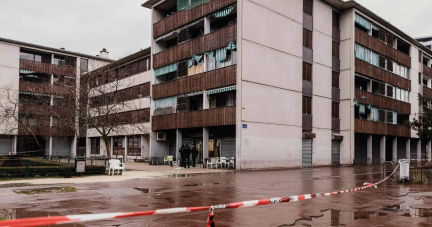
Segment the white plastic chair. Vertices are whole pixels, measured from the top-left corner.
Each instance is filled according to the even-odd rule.
[[[176,174],[176,178],[177,176],[178,175],[180,170],[184,169],[183,167],[179,167],[178,162],[179,161],[173,161],[173,169],[171,174],[171,178],[173,175],[175,170],[177,171]],[[178,167],[175,167],[176,166]]]
[[[217,161],[217,165],[220,165],[222,169],[223,168],[225,167],[223,166],[227,166],[227,158],[226,157],[222,157]]]
[[[121,169],[122,171],[121,173],[123,174],[124,169],[125,171],[125,164],[120,162],[121,161],[116,159],[112,159],[110,160],[109,161],[109,175],[111,175],[111,170],[113,170],[113,175],[112,173],[113,177],[115,173],[115,170],[118,170],[118,175],[120,172]]]
[[[165,156],[164,159],[164,165],[167,165],[168,161],[168,157],[167,159],[168,156]]]
[[[228,169],[230,169],[232,166],[232,169],[236,169],[234,168],[235,166],[235,158],[233,157],[229,158],[227,160]]]
[[[209,163],[209,161],[207,161],[207,167],[208,169],[210,165],[211,170],[213,165],[214,165],[217,170],[217,160],[219,159],[215,158],[211,158]]]

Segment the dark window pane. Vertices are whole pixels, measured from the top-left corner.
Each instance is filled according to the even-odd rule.
[[[303,62],[303,80],[312,81],[312,65],[307,63]]]

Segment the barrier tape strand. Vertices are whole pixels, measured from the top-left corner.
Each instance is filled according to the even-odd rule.
[[[310,199],[353,192],[366,189],[371,187],[375,187],[388,179],[395,174],[400,165],[399,163],[398,165],[391,174],[382,180],[376,183],[365,183],[362,187],[346,190],[334,192],[318,194],[309,194],[286,197],[281,197],[257,200],[246,201],[233,203],[223,204],[214,206],[192,207],[174,208],[154,210],[150,211],[130,212],[114,213],[92,214],[57,216],[49,217],[29,218],[1,221],[0,222],[0,227],[27,227],[51,225],[80,222],[101,220],[117,218],[122,218],[153,215],[162,215],[193,212],[208,210],[209,214],[207,221],[207,227],[214,227],[215,223],[214,218],[214,210],[226,209],[241,208],[289,202],[293,202]]]

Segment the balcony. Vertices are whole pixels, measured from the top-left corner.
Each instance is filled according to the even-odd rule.
[[[423,74],[428,77],[431,78],[432,78],[432,69],[429,67],[425,65],[421,65],[423,66]]]
[[[400,125],[386,124],[386,123],[370,121],[367,120],[355,119],[355,132],[358,133],[362,133],[380,135],[384,135],[402,137],[409,137],[411,136],[411,132],[409,127],[408,126]]]
[[[396,112],[406,114],[410,114],[411,112],[411,107],[410,103],[403,102],[395,99],[380,95],[374,94],[364,90],[356,89],[355,90],[355,97],[358,102],[365,105],[369,105],[370,104],[375,107],[379,107],[384,109],[396,111]],[[366,97],[366,99],[362,99],[362,97]]]
[[[63,76],[76,77],[76,73],[77,69],[74,67],[68,66],[52,65],[52,73],[59,76]]]
[[[340,29],[335,27],[332,27],[332,40],[336,42],[340,42]]]
[[[50,136],[50,134],[49,125],[44,126],[38,125],[24,126],[20,124],[18,128],[18,135],[32,135],[32,134],[40,136]],[[28,127],[28,129],[25,128]]]
[[[22,59],[20,59],[20,69],[26,70],[39,72],[41,73],[52,74],[52,65],[48,63],[44,63],[38,62]]]
[[[20,81],[19,84],[19,90],[25,92],[37,93],[42,94],[50,94],[50,92],[51,84],[47,83],[39,83],[23,81]]]
[[[163,130],[183,128],[206,127],[211,126],[234,125],[236,124],[236,106],[232,107],[226,107],[196,111],[181,113],[172,114],[152,117],[152,130],[156,131]]]
[[[73,136],[75,135],[75,131],[72,129],[67,127],[63,127],[51,126],[51,131],[50,135],[52,136],[56,136],[63,137]]]
[[[423,96],[432,98],[432,89],[427,87],[423,86]]]
[[[360,44],[382,55],[392,59],[393,60],[410,68],[411,66],[411,60],[410,56],[409,56],[404,53],[403,53],[381,41],[371,36],[357,28],[355,30],[355,41]]]
[[[365,75],[370,77],[390,84],[406,90],[411,90],[411,81],[378,67],[356,58],[355,61],[355,72]]]
[[[39,105],[28,103],[19,103],[19,113],[29,115],[29,114],[34,115],[49,115],[50,111],[50,106],[48,105]]]
[[[227,67],[207,72],[191,76],[157,85],[153,85],[152,91],[152,95],[154,99],[156,99],[173,96],[181,94],[199,91],[214,88],[230,85],[236,84],[236,65]]]
[[[153,58],[153,68],[157,68],[177,62],[181,60],[191,58],[195,54],[200,54],[217,49],[228,46],[231,41],[236,43],[237,33],[237,25],[235,24],[216,31],[171,48],[154,55]]]
[[[236,0],[211,0],[211,2],[207,4],[200,5],[190,10],[182,10],[153,24],[153,37],[156,38],[167,33],[176,29],[191,22],[199,19],[213,12],[228,6],[238,1]]]
[[[340,132],[340,119],[338,118],[332,118],[332,131],[338,133]]]

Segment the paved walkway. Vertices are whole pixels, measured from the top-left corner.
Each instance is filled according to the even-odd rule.
[[[123,175],[107,176],[109,175],[101,176],[102,175],[96,176],[81,177],[71,178],[48,178],[34,179],[24,180],[4,181],[0,181],[0,185],[9,184],[21,183],[28,184],[58,184],[69,183],[73,184],[88,183],[109,182],[113,182],[136,179],[147,179],[169,177],[173,170],[173,167],[166,165],[160,165],[152,166],[147,163],[136,162],[132,161],[126,161],[126,171],[124,171]],[[198,166],[180,170],[179,174],[185,175],[190,175],[208,173],[225,172],[229,172],[234,170],[212,169],[205,169],[200,167],[202,166]]]

